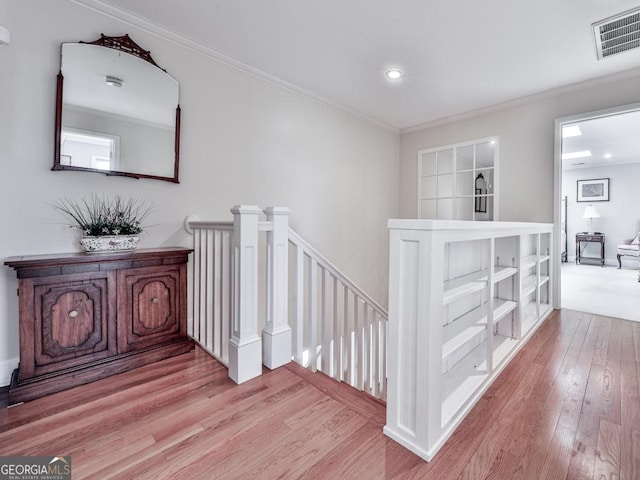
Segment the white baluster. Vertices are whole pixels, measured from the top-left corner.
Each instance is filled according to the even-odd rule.
[[[228,365],[229,357],[229,342],[232,318],[233,300],[232,289],[233,275],[232,271],[233,267],[233,239],[230,232],[223,232],[223,245],[221,251],[221,275],[222,279],[221,286],[221,304],[220,308],[221,312],[221,357]]]
[[[294,246],[293,285],[293,311],[294,319],[293,323],[294,329],[294,354],[296,362],[306,367],[308,366],[305,360],[304,353],[304,334],[305,330],[304,319],[304,254],[302,248],[298,246]]]

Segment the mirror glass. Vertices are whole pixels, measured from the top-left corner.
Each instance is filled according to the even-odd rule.
[[[475,212],[482,213],[487,213],[487,196],[486,196],[488,192],[487,187],[487,182],[482,173],[479,173],[475,180]]]
[[[103,37],[93,43],[66,43],[61,46],[61,71],[58,77],[58,93],[56,119],[56,149],[53,170],[81,170],[178,182],[179,123],[180,117],[178,82],[155,64],[149,55],[128,37]]]

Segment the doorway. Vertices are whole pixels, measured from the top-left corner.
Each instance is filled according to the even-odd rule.
[[[620,257],[621,269],[618,260],[618,245],[635,241],[640,231],[640,148],[637,141],[640,124],[640,104],[633,104],[556,119],[555,128],[555,210],[554,214],[556,257],[554,272],[555,285],[554,306],[632,320],[640,321],[640,284],[638,280],[640,257],[634,255],[633,245],[629,247],[631,254]]]

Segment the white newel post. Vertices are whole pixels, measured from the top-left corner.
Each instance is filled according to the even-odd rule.
[[[290,362],[292,357],[292,332],[288,322],[288,233],[289,229],[288,222],[290,209],[282,207],[269,207],[264,210],[268,220],[272,225],[272,230],[267,232],[267,315],[266,324],[262,334],[263,346],[263,364],[270,369],[275,369]]]
[[[261,339],[258,333],[258,222],[261,211],[257,206],[234,206],[231,210],[234,217],[234,247],[233,256],[234,280],[233,319],[231,337],[229,341],[229,377],[235,382],[239,384],[261,375],[262,371],[262,350]]]

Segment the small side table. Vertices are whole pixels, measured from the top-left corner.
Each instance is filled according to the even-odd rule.
[[[600,252],[600,258],[601,266],[604,266],[605,260],[605,235],[602,233],[583,233],[585,232],[576,234],[576,264],[581,263],[582,258],[594,259],[598,259],[595,257],[582,257],[582,243],[600,243],[601,247]]]

